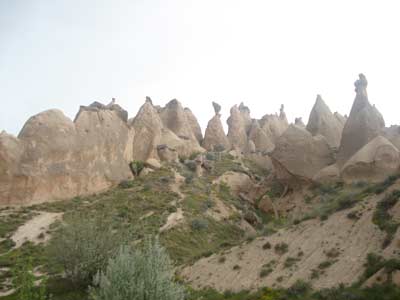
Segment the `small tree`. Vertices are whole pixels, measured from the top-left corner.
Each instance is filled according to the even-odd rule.
[[[68,225],[64,226],[51,242],[49,249],[49,256],[53,258],[55,262],[63,267],[66,275],[75,285],[85,286],[89,285],[92,281],[94,275],[101,269],[105,268],[109,258],[114,256],[120,246],[128,242],[131,235],[127,231],[121,230],[113,230],[112,221],[106,217],[98,217],[92,220],[86,216],[78,214],[70,219]]]
[[[14,288],[17,292],[17,300],[44,300],[48,299],[46,295],[46,279],[42,279],[40,286],[36,287],[35,282],[36,278],[33,273],[32,261],[31,257],[27,259],[18,261],[16,266],[13,272],[13,284]]]
[[[95,278],[94,284],[98,288],[90,288],[90,294],[93,300],[120,300],[124,299],[147,300],[184,300],[184,289],[178,284],[173,281],[174,274],[172,265],[168,255],[163,247],[159,243],[158,239],[146,238],[142,250],[135,250],[125,246],[120,248],[118,253],[115,258],[110,259],[107,268],[103,271],[98,273]]]

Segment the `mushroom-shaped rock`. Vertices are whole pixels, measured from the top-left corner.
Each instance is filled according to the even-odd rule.
[[[365,180],[371,182],[378,182],[383,180],[394,173],[398,172],[400,164],[400,158],[398,149],[383,136],[377,136],[353,155],[342,168],[341,175],[345,182],[352,182]]]
[[[216,114],[208,123],[205,133],[204,138],[202,143],[202,147],[210,151],[214,150],[216,148],[222,148],[226,150],[230,150],[230,144],[228,139],[224,131],[221,120],[221,116],[220,114]]]
[[[326,138],[330,146],[335,148],[339,147],[340,143],[341,135],[343,130],[343,126],[341,122],[334,115],[329,108],[322,99],[320,95],[318,95],[315,103],[312,109],[310,114],[309,119],[307,126],[307,130],[313,135],[320,134]]]
[[[356,96],[349,116],[345,124],[342,134],[340,146],[337,159],[339,165],[343,166],[346,162],[351,157],[371,140],[381,133],[385,125],[384,119],[377,109],[369,103],[366,89],[367,85],[367,81],[364,75],[360,73],[359,78],[355,83],[356,91]]]
[[[312,179],[315,174],[320,170],[334,162],[333,155],[328,143],[325,138],[319,135],[314,137],[306,130],[298,126],[291,124],[282,136],[278,138],[275,148],[271,155],[273,159],[277,161],[282,166],[291,174],[308,179]]]

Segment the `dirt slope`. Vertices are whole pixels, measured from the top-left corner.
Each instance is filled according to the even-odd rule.
[[[353,208],[338,212],[330,216],[328,220],[322,221],[316,219],[303,222],[290,228],[281,230],[271,236],[258,238],[251,242],[231,249],[223,253],[216,254],[198,261],[194,265],[184,268],[181,274],[195,288],[212,287],[220,291],[239,291],[245,289],[255,289],[265,286],[277,286],[288,287],[300,279],[311,283],[316,288],[334,287],[341,283],[348,285],[356,281],[362,275],[367,254],[371,252],[382,253],[381,246],[385,235],[377,226],[372,223],[372,216],[376,203],[382,196],[372,196]],[[281,243],[287,244],[287,253],[280,253],[275,249],[276,245]],[[360,218],[356,220],[346,217],[350,211],[358,211]],[[394,251],[384,251],[384,256],[392,256]],[[391,244],[396,245],[396,240]],[[259,275],[264,270],[262,276]]]

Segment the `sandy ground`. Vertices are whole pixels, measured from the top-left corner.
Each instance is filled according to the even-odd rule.
[[[49,226],[57,220],[60,220],[63,214],[61,213],[40,212],[39,214],[28,221],[23,225],[18,228],[16,232],[12,235],[11,239],[16,243],[15,248],[19,248],[24,242],[28,241],[32,242],[36,244],[45,242],[51,237],[47,233]]]
[[[180,275],[195,288],[211,287],[223,292],[227,290],[238,291],[245,289],[254,290],[265,286],[274,287],[289,287],[300,279],[308,281],[316,288],[324,288],[333,287],[343,283],[347,285],[357,281],[364,271],[364,264],[368,253],[381,253],[388,257],[399,251],[400,243],[400,231],[391,245],[383,254],[381,246],[386,234],[372,223],[372,217],[378,196],[364,202],[351,209],[338,212],[330,216],[328,220],[322,221],[317,219],[306,221],[294,226],[279,231],[271,236],[258,238],[253,241],[220,253],[201,259],[192,265],[184,268]],[[353,210],[357,210],[361,215],[360,220],[351,220],[346,215]],[[276,245],[284,242],[288,247],[286,253],[279,253],[274,249]],[[270,268],[270,273],[260,277],[261,270]],[[328,261],[332,263],[328,266],[320,268],[320,264]],[[334,257],[329,256],[333,251],[337,252]],[[294,262],[288,266],[287,259]],[[318,276],[311,275],[317,272]]]

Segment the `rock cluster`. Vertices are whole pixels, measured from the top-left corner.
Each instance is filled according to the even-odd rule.
[[[348,117],[332,112],[319,94],[312,109],[306,127],[300,117],[295,119],[295,124],[289,124],[282,104],[279,114],[268,114],[259,119],[252,118],[248,107],[242,103],[231,108],[228,120],[228,131],[226,135],[221,120],[221,105],[212,102],[215,114],[208,123],[204,136],[195,115],[174,98],[164,107],[154,106],[149,96],[134,118],[128,120],[128,113],[113,100],[107,105],[95,102],[88,106],[81,106],[73,122],[58,110],[45,111],[28,119],[17,138],[2,131],[0,137],[0,205],[33,203],[70,198],[76,196],[99,192],[133,176],[129,166],[132,161],[159,161],[178,162],[180,157],[188,157],[192,154],[207,151],[229,151],[237,156],[244,156],[260,166],[271,171],[279,179],[297,179],[320,182],[344,181],[349,182],[364,180],[375,182],[399,171],[400,163],[399,149],[400,145],[400,126],[386,128],[383,118],[375,106],[370,105],[367,94],[367,79],[361,73],[355,84],[356,97]]]

